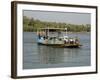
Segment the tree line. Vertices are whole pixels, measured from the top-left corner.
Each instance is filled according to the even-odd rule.
[[[67,31],[72,32],[90,32],[91,26],[90,24],[83,24],[79,25],[66,23],[54,22],[50,22],[42,21],[37,19],[37,20],[33,18],[29,18],[25,16],[23,18],[23,31],[30,32],[38,30],[37,29],[49,27],[52,28],[67,28]],[[77,20],[77,19],[76,18],[76,20]]]

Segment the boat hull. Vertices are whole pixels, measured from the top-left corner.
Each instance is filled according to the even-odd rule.
[[[77,44],[50,44],[38,43],[38,45],[42,45],[55,47],[66,48],[79,48],[83,45]]]

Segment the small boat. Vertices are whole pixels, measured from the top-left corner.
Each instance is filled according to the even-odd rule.
[[[63,29],[65,28],[61,29],[63,28],[44,28],[40,29],[37,33],[38,37],[37,43],[40,45],[49,46],[54,47],[67,48],[79,48],[83,45],[81,45],[79,39],[77,37],[73,38],[72,37],[68,37],[67,32],[67,28]],[[50,31],[54,31],[58,33],[55,37],[55,34],[54,36],[50,36]],[[62,31],[66,33],[62,36],[61,37],[61,33]]]

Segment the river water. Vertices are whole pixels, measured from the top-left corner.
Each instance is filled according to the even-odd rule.
[[[50,68],[65,67],[75,67],[86,66],[90,66],[91,64],[91,51],[90,53],[91,49],[90,44],[91,43],[90,38],[90,33],[68,33],[68,36],[74,37],[77,36],[80,38],[80,41],[83,46],[80,47],[82,48],[56,48],[47,46],[37,45],[36,40],[37,40],[37,36],[35,32],[24,32],[23,35],[23,69],[31,69]]]

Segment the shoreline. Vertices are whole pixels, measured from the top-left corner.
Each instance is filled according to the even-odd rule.
[[[92,32],[87,32],[84,31],[80,32],[66,32],[69,33],[90,33]],[[25,32],[37,32],[35,31],[22,31]]]

